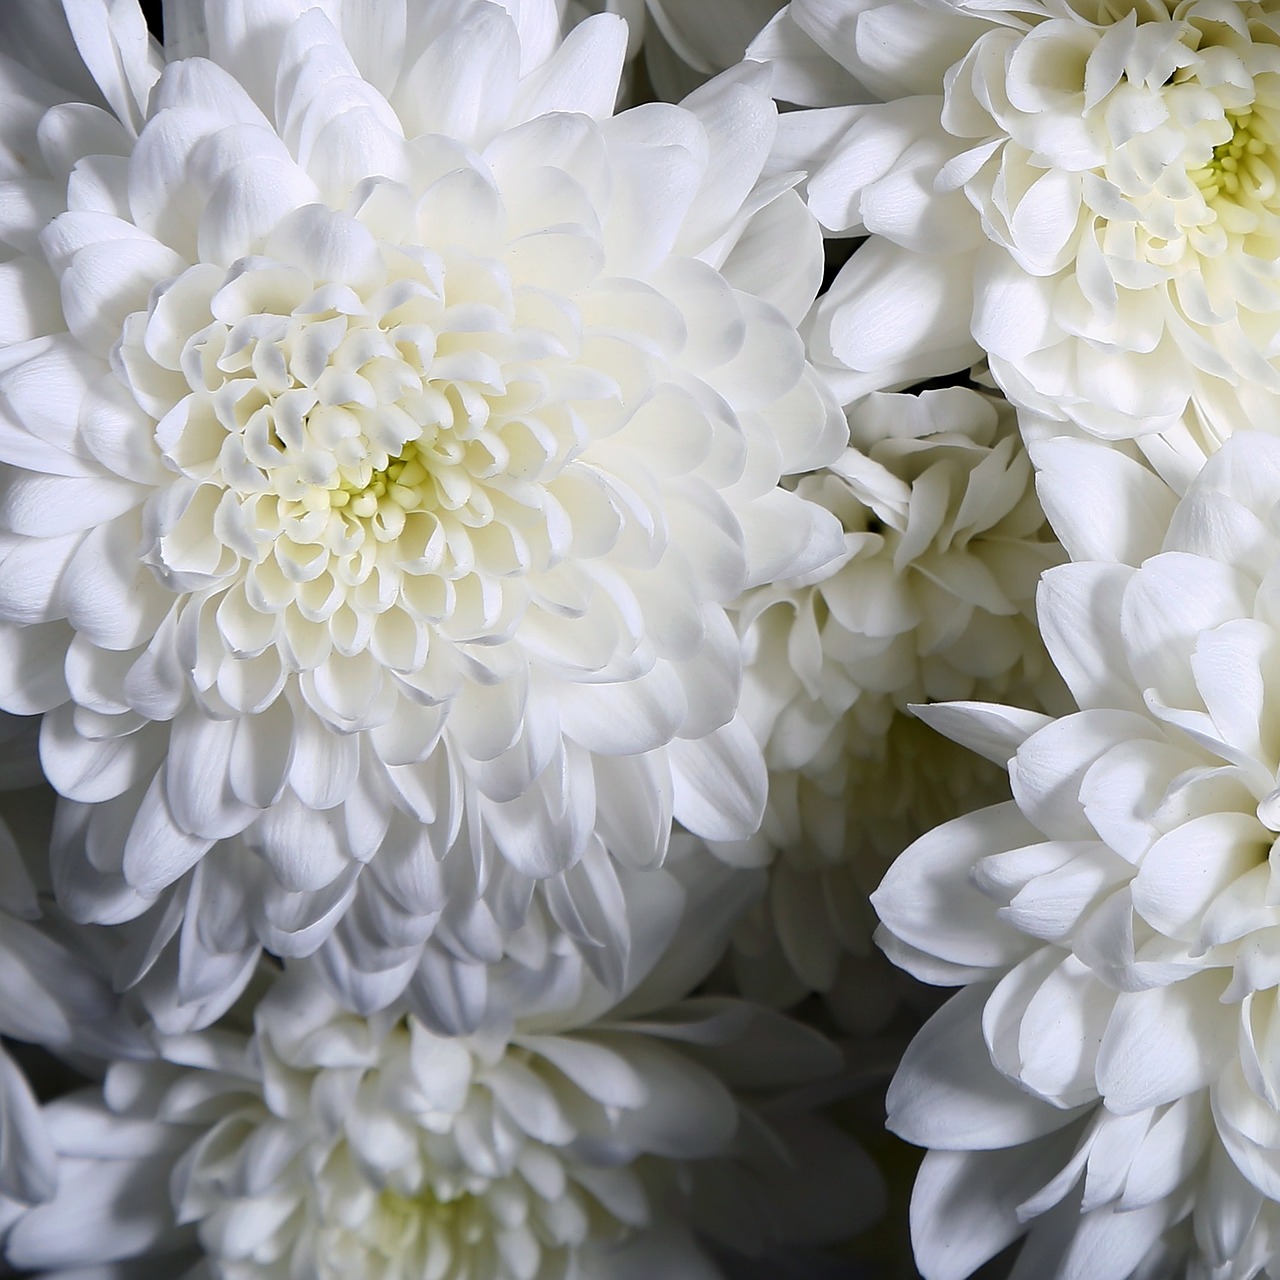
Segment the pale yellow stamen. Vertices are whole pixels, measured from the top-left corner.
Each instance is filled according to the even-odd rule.
[[[429,509],[435,504],[435,485],[417,443],[411,440],[385,467],[372,472],[363,484],[346,478],[332,489],[322,491],[330,508],[370,522],[375,537],[383,541],[392,539],[402,531],[408,514]]]
[[[1277,194],[1276,162],[1280,157],[1280,139],[1262,114],[1248,107],[1225,112],[1233,130],[1231,138],[1215,147],[1209,162],[1189,173],[1209,203],[1223,202],[1255,209],[1266,207],[1273,212]]]

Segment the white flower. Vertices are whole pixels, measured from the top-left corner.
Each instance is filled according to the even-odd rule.
[[[962,1277],[1029,1228],[1022,1269],[1028,1275],[1118,1280],[1135,1274],[1247,1278],[1280,1261],[1280,1091],[1275,1044],[1280,1030],[1280,895],[1276,888],[1280,785],[1280,618],[1276,606],[1280,567],[1280,440],[1243,430],[1210,459],[1169,519],[1174,498],[1142,465],[1111,450],[1064,440],[1047,451],[1062,537],[1074,554],[1091,544],[1097,557],[1050,570],[1043,580],[1038,612],[1048,648],[1082,709],[1059,720],[981,703],[930,709],[931,722],[1008,767],[1014,801],[959,818],[922,838],[894,865],[874,897],[889,954],[926,981],[966,986],[924,1030],[905,1058],[889,1100],[891,1128],[930,1150],[918,1181],[912,1221],[923,1272],[933,1280]],[[1076,491],[1098,490],[1072,507],[1064,500],[1073,461]],[[1133,520],[1097,520],[1108,500]]]
[[[997,698],[1040,709],[1061,701],[1060,688],[1036,628],[1033,603],[1040,573],[1063,557],[1034,492],[1031,467],[1007,403],[968,389],[953,388],[914,395],[874,394],[848,411],[855,445],[827,470],[800,479],[798,491],[836,513],[845,529],[845,555],[806,577],[765,586],[747,595],[740,607],[748,654],[742,707],[765,748],[771,790],[761,831],[740,854],[762,862],[778,849],[766,911],[800,992],[844,988],[838,1003],[848,1006],[864,981],[864,966],[850,957],[869,953],[872,918],[865,901],[891,859],[930,826],[1005,795],[1002,772],[970,756],[911,718],[910,704],[952,699]],[[748,989],[764,995],[759,952],[769,941],[758,920],[739,937]]]
[[[984,0],[796,0],[753,48],[750,56],[780,61],[788,93],[810,103],[882,101],[791,118],[783,152],[797,148],[819,159],[808,193],[817,216],[834,231],[873,233],[820,307],[816,339],[853,385],[891,385],[899,361],[925,349],[938,373],[965,366],[973,356],[972,339],[989,353],[992,371],[1012,400],[1111,439],[1182,429],[1210,450],[1240,425],[1274,417],[1280,388],[1280,289],[1273,269],[1280,229],[1280,16],[1272,5],[1221,0],[990,3]],[[814,40],[854,77],[865,94],[832,99],[832,73],[812,70]]]
[[[344,1012],[302,969],[285,976],[258,1007],[251,1035],[225,1029],[159,1042],[159,1061],[112,1065],[101,1094],[77,1094],[47,1108],[63,1161],[58,1199],[25,1215],[8,1237],[8,1257],[20,1268],[73,1267],[144,1256],[176,1273],[191,1257],[192,1227],[213,1280],[367,1277],[371,1280],[630,1280],[719,1275],[691,1231],[708,1230],[748,1254],[779,1241],[839,1236],[856,1224],[855,1189],[871,1207],[879,1194],[867,1158],[832,1128],[804,1115],[770,1124],[742,1094],[766,1099],[831,1071],[840,1057],[812,1031],[735,1001],[704,999],[600,1019],[599,988],[573,1009],[530,1014],[512,1031],[445,1039],[392,1009],[365,1020]],[[793,1159],[824,1180],[800,1212],[789,1211],[781,1187],[796,1177]]]
[[[7,4],[0,31],[30,26],[48,37],[63,90],[0,63],[18,111],[5,123],[11,196],[0,215],[2,331],[0,704],[45,715],[41,759],[63,796],[55,854],[60,894],[77,917],[110,924],[150,911],[151,961],[173,939],[178,984],[209,983],[208,955],[244,979],[257,942],[294,956],[332,944],[394,997],[435,929],[440,955],[478,964],[503,955],[520,929],[536,885],[584,867],[556,920],[585,945],[609,897],[613,865],[660,862],[673,815],[704,836],[742,837],[759,822],[765,770],[737,709],[739,649],[724,607],[746,586],[820,562],[839,539],[830,517],[777,483],[838,454],[844,428],[794,332],[819,283],[820,238],[789,181],[757,181],[777,122],[750,69],[709,86],[687,104],[610,115],[627,40],[621,20],[601,14],[559,41],[554,0],[367,5],[341,0],[302,13],[292,0],[171,5],[165,66],[132,4],[68,3],[68,32],[55,5]],[[76,101],[88,73],[104,106]]]

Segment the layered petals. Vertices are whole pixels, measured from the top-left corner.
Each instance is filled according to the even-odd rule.
[[[1273,437],[1242,430],[1209,460],[1175,509],[1158,549],[1113,541],[1114,560],[1076,563],[1047,571],[1039,609],[1051,650],[1082,710],[1038,725],[991,706],[942,707],[937,726],[991,752],[1003,735],[1014,803],[965,816],[921,839],[902,856],[873,897],[889,955],[933,982],[966,986],[909,1050],[891,1094],[891,1122],[904,1135],[933,1149],[917,1187],[916,1245],[927,1274],[961,1276],[1029,1229],[1018,1267],[1028,1275],[1126,1277],[1176,1265],[1193,1274],[1253,1275],[1274,1262],[1278,1085],[1274,1077],[1276,942],[1274,869],[1280,748],[1272,729],[1280,668],[1273,595],[1279,538],[1272,490],[1260,482],[1278,460]],[[1103,479],[1138,495],[1134,511],[1165,505],[1148,472],[1111,461]],[[972,1223],[953,1246],[929,1213],[955,1214],[969,1208]],[[989,1189],[975,1195],[963,1183],[990,1177]],[[1065,518],[1068,527],[1087,516],[1088,504]]]
[[[619,846],[627,861],[661,862],[672,818],[717,841],[746,838],[760,822],[766,770],[738,714],[741,650],[725,611],[746,586],[815,568],[840,548],[836,518],[781,481],[837,457],[847,430],[794,328],[819,287],[820,232],[788,185],[761,176],[778,123],[758,67],[727,74],[678,106],[612,113],[627,46],[624,22],[600,13],[559,39],[554,4],[465,1],[413,17],[396,4],[374,21],[364,5],[176,4],[167,63],[145,74],[125,16],[108,23],[121,51],[113,71],[90,44],[92,4],[74,7],[68,93],[87,75],[102,91],[90,120],[32,96],[44,144],[0,279],[13,329],[0,353],[0,523],[13,709],[50,711],[41,739],[45,771],[68,801],[56,836],[57,879],[69,908],[83,921],[173,920],[205,859],[217,860],[198,893],[251,923],[258,942],[289,956],[335,947],[331,971],[410,975],[409,953],[437,926],[464,966],[503,956],[538,887]],[[579,944],[596,949],[609,878],[586,875],[557,920]],[[243,976],[245,940],[218,952]],[[329,943],[348,909],[360,922]]]

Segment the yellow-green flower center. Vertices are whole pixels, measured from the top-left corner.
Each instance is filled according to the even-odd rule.
[[[1190,175],[1208,202],[1229,216],[1232,210],[1242,213],[1260,212],[1264,207],[1274,212],[1277,201],[1277,161],[1280,157],[1280,139],[1274,124],[1265,112],[1257,110],[1252,105],[1239,109],[1227,109],[1225,116],[1232,129],[1231,137],[1214,148],[1211,158],[1205,165],[1191,171]]]
[[[334,488],[316,492],[316,501],[335,510],[344,510],[355,517],[370,521],[375,537],[385,541],[400,536],[407,513],[429,509],[433,502],[435,486],[424,455],[416,441],[410,441],[382,468],[372,470],[364,482],[344,477]]]
[[[399,1257],[420,1238],[425,1229],[447,1230],[454,1224],[461,1207],[461,1202],[470,1198],[463,1194],[453,1201],[443,1201],[427,1187],[414,1196],[404,1196],[390,1190],[383,1191],[379,1196],[372,1216],[373,1238],[390,1257]]]

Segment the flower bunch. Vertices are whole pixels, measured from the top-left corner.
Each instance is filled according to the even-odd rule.
[[[1280,274],[1280,7],[1270,0],[215,0],[9,0],[0,10],[0,1240],[5,1267],[66,1280],[729,1280],[827,1277],[894,1267],[897,1137],[926,1148],[909,1213],[915,1262],[925,1280],[964,1280],[1021,1238],[1014,1280],[1247,1280],[1280,1267],[1280,902],[1273,857],[1280,826]]]

